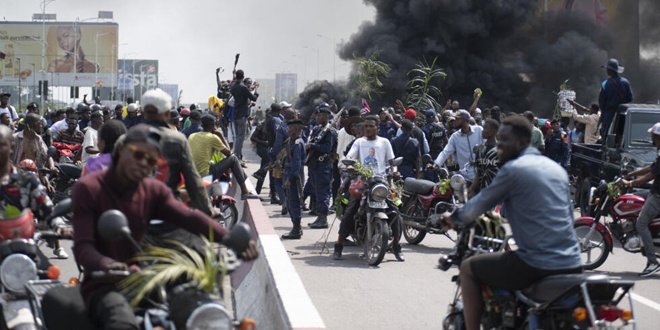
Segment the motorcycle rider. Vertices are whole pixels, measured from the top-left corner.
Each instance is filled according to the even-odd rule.
[[[482,127],[475,125],[470,125],[470,113],[466,110],[460,109],[457,114],[454,123],[456,130],[450,137],[445,147],[435,160],[435,164],[441,167],[450,156],[454,156],[460,169],[460,173],[465,177],[467,181],[472,182],[475,176],[475,171],[472,163],[475,159],[473,148],[483,142],[482,133]]]
[[[638,275],[642,277],[647,277],[652,275],[660,270],[660,265],[655,254],[653,239],[649,227],[650,222],[660,213],[660,180],[655,180],[660,173],[660,153],[654,163],[639,170],[627,174],[622,182],[623,186],[630,188],[637,186],[643,185],[653,180],[653,184],[651,188],[651,192],[646,199],[635,225],[637,231],[641,239],[645,255],[647,259],[647,264],[643,271]],[[652,137],[653,144],[660,150],[660,121],[648,130]]]
[[[565,273],[578,273],[582,272],[580,250],[573,226],[573,216],[567,172],[555,162],[539,153],[537,149],[530,147],[532,132],[531,124],[523,116],[513,115],[504,119],[498,132],[498,156],[502,166],[492,183],[451,215],[445,215],[444,220],[449,227],[469,224],[479,216],[499,203],[503,202],[503,215],[508,218],[518,250],[487,254],[476,255],[463,262],[460,267],[460,280],[464,304],[464,315],[467,330],[479,329],[483,306],[482,285],[514,291],[525,288],[546,276]]]
[[[214,231],[214,239],[219,242],[227,233],[225,229],[201,211],[190,208],[175,198],[171,190],[163,183],[149,176],[154,169],[160,157],[160,130],[140,123],[129,130],[122,140],[118,142],[112,154],[113,160],[108,171],[99,171],[83,177],[74,187],[72,195],[73,200],[74,254],[77,262],[87,272],[102,270],[128,270],[127,263],[137,252],[128,240],[103,241],[99,240],[94,225],[104,211],[116,209],[124,213],[128,219],[132,237],[139,244],[144,237],[150,219],[160,219],[197,234],[208,235],[210,229]],[[137,321],[128,302],[116,287],[116,281],[108,278],[102,279],[85,276],[80,289],[92,319],[97,326],[106,329],[139,329]],[[258,253],[252,240],[250,246],[241,256],[246,259],[254,259]]]
[[[378,117],[374,116],[368,116],[363,119],[362,127],[365,136],[355,140],[346,156],[347,159],[352,159],[359,160],[362,165],[371,169],[374,175],[384,175],[388,164],[393,165],[394,155],[390,142],[388,140],[377,135],[378,131]],[[334,246],[333,258],[339,261],[342,257],[343,246],[347,238],[355,228],[355,220],[360,204],[360,199],[352,199],[346,209],[341,221],[337,240]],[[392,250],[396,259],[400,261],[404,261],[399,242],[401,235],[401,226],[399,221],[394,221],[392,228],[393,237]]]

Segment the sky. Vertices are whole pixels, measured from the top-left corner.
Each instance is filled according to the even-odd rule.
[[[376,11],[359,0],[169,0],[57,0],[47,3],[46,13],[55,13],[59,22],[96,17],[99,10],[114,12],[114,22],[119,24],[118,58],[159,59],[159,83],[176,83],[183,91],[182,102],[198,102],[215,93],[215,68],[222,65],[226,70],[222,79],[230,79],[235,53],[241,53],[238,68],[243,69],[249,77],[256,79],[274,79],[277,72],[293,72],[298,74],[298,87],[300,91],[307,83],[316,79],[341,80],[346,78],[350,69],[350,64],[339,59],[336,45],[350,38],[363,22],[373,20]],[[33,13],[40,13],[42,0],[0,0],[0,6],[5,9],[1,14],[6,21],[30,21]]]

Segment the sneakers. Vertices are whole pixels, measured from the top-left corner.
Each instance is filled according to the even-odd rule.
[[[61,248],[54,249],[53,252],[55,256],[59,259],[67,259],[69,258],[68,254],[64,251],[64,249],[60,247]]]
[[[659,271],[660,271],[660,264],[656,263],[649,263],[646,267],[639,275],[641,277],[647,277],[652,275]]]

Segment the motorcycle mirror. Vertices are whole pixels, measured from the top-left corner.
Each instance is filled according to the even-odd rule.
[[[104,212],[97,221],[97,231],[101,238],[105,240],[110,241],[122,238],[130,238],[131,233],[126,216],[120,211],[115,209],[111,209]]]
[[[343,165],[347,166],[351,166],[356,164],[356,161],[352,159],[343,159],[342,162]]]
[[[401,165],[403,161],[403,157],[397,157],[399,158],[395,158],[392,163],[394,165],[392,166],[397,166]]]
[[[70,212],[71,212],[73,204],[71,198],[67,198],[62,200],[56,205],[55,205],[50,215],[51,218],[59,217],[65,215]]]
[[[243,222],[240,222],[235,225],[229,233],[223,240],[223,244],[233,250],[238,254],[242,253],[244,251],[248,248],[251,237],[251,230],[250,226]]]

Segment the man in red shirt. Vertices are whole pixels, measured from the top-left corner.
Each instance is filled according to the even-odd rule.
[[[97,221],[103,212],[112,209],[118,209],[126,215],[133,239],[137,242],[141,242],[147,230],[149,219],[160,219],[199,235],[209,235],[209,228],[213,230],[215,239],[219,241],[227,234],[226,230],[202,212],[190,208],[175,198],[172,192],[164,183],[149,177],[160,158],[160,135],[158,129],[144,125],[137,125],[128,131],[122,143],[116,145],[112,157],[112,164],[108,170],[94,173],[84,177],[74,187],[72,195],[73,202],[74,254],[77,262],[87,272],[99,270],[128,269],[127,262],[137,253],[127,239],[108,241],[100,240],[95,231]],[[120,293],[113,281],[103,280],[85,276],[81,290],[92,319],[98,325],[106,329],[138,329],[133,312],[124,296]],[[254,259],[257,254],[255,245],[252,240],[247,251],[239,251],[244,259]]]

